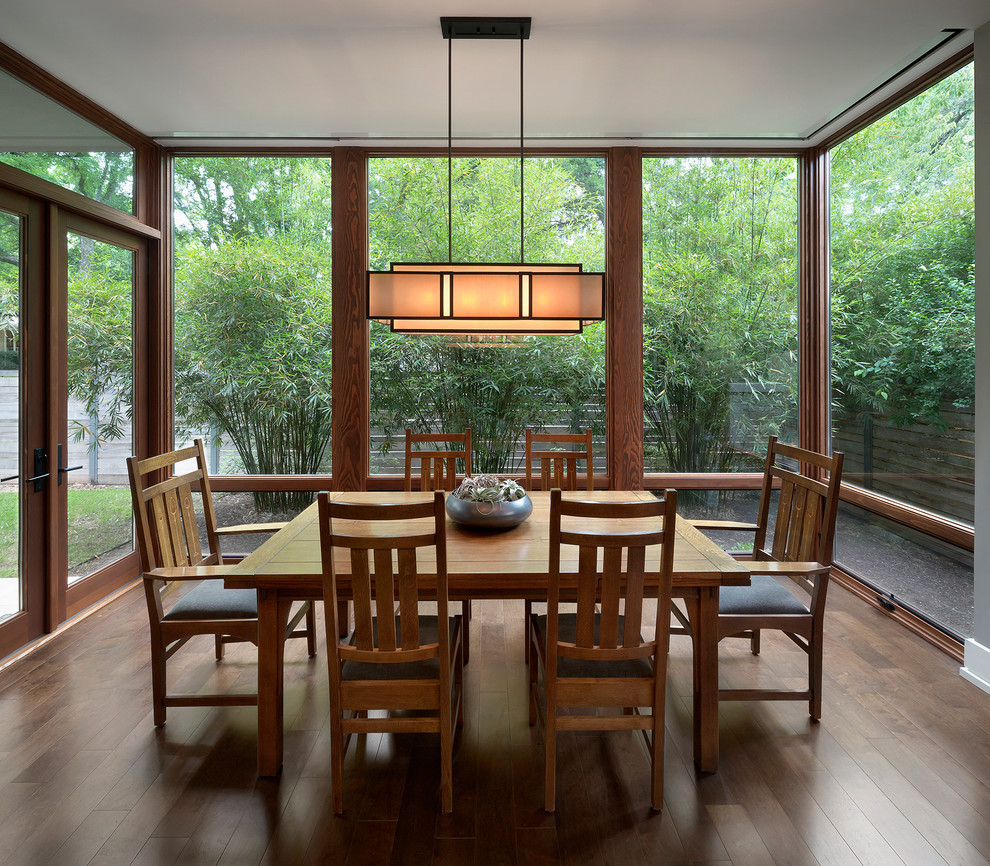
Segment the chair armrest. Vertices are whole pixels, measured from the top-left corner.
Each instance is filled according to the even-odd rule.
[[[746,531],[757,531],[759,527],[754,524],[731,521],[716,520],[691,519],[689,522],[696,528],[700,530],[723,530]]]
[[[229,573],[230,568],[225,566],[212,565],[208,566],[162,567],[142,574],[143,580],[160,580],[167,581],[200,580],[210,578],[222,577]]]
[[[831,566],[809,561],[803,562],[797,561],[791,562],[742,560],[738,562],[748,569],[751,575],[810,576],[816,574],[823,574],[829,572]]]
[[[216,531],[218,536],[258,533],[274,533],[286,526],[288,522],[273,522],[269,523],[243,524],[222,527],[218,527]]]

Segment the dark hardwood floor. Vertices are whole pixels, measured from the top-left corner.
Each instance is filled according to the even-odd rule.
[[[668,698],[664,813],[650,814],[647,754],[637,733],[560,735],[557,814],[542,810],[543,761],[540,734],[527,724],[526,677],[522,648],[522,603],[476,602],[471,661],[466,672],[466,720],[455,744],[453,815],[439,815],[437,741],[428,735],[354,737],[346,758],[345,816],[334,819],[330,807],[325,652],[309,661],[303,641],[292,641],[287,652],[285,767],[280,779],[260,781],[255,774],[256,723],[253,708],[171,708],[166,727],[156,731],[151,720],[147,625],[143,597],[133,590],[0,673],[0,862],[13,864],[498,863],[648,864],[671,863],[796,864],[985,864],[990,856],[990,697],[959,677],[958,664],[836,587],[829,600],[824,718],[811,725],[804,704],[722,704],[719,773],[699,776],[691,759],[690,643],[673,637]],[[186,689],[253,689],[253,647],[230,647],[226,662],[216,665],[206,639],[175,656],[170,675]],[[805,657],[784,638],[767,634],[761,657],[750,656],[745,642],[727,642],[722,649],[723,682],[798,682]]]

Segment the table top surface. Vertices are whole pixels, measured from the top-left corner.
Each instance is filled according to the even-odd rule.
[[[508,530],[490,531],[467,528],[446,519],[448,577],[452,596],[458,588],[474,597],[528,597],[541,584],[544,588],[549,567],[549,492],[532,491],[533,514],[521,524]],[[254,587],[306,591],[321,586],[322,570],[317,504],[313,504],[238,564],[218,570],[228,587]],[[749,583],[748,568],[733,560],[722,548],[699,532],[686,518],[677,519],[674,553],[674,586],[712,586]],[[430,494],[394,492],[337,492],[331,497],[344,502],[378,502],[423,501]],[[653,495],[644,491],[582,491],[562,494],[569,499],[620,502],[651,500]],[[337,573],[350,571],[346,551],[338,551]],[[576,570],[576,562],[562,561],[562,571]],[[428,562],[420,566],[428,571]]]

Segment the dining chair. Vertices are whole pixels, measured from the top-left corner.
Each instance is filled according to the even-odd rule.
[[[828,456],[780,442],[771,435],[768,446],[756,524],[714,520],[695,520],[693,525],[704,531],[754,531],[753,555],[741,559],[751,573],[751,585],[720,588],[717,638],[748,637],[752,654],[760,653],[760,633],[766,629],[781,630],[808,655],[808,687],[804,689],[719,689],[719,700],[808,700],[811,718],[820,720],[822,707],[822,668],[825,608],[844,455],[840,451]],[[767,547],[773,488],[779,486],[772,537]],[[787,587],[792,586],[804,592],[799,597]],[[784,585],[779,578],[789,578]]]
[[[440,734],[442,812],[452,811],[452,728],[462,720],[461,690],[463,666],[460,616],[449,617],[444,498],[437,490],[430,499],[418,503],[362,504],[332,501],[326,491],[318,495],[321,548],[328,647],[336,647],[336,657],[329,660],[331,780],[333,812],[340,815],[343,810],[343,759],[351,733],[426,731]],[[349,559],[349,582],[354,604],[354,629],[349,642],[337,642],[337,599],[341,581],[334,555],[339,548]],[[420,572],[432,547],[436,576],[424,581]],[[423,597],[436,598],[437,614],[433,617],[419,612]],[[369,712],[383,710],[405,711],[400,716],[371,716]]]
[[[547,615],[533,615],[530,678],[530,722],[543,721],[545,748],[545,809],[551,813],[555,807],[556,744],[557,730],[641,730],[651,757],[651,806],[659,811],[663,805],[664,716],[676,507],[676,491],[666,490],[662,499],[650,502],[604,503],[563,499],[561,489],[551,491],[548,603]],[[651,626],[644,623],[643,602],[646,572],[658,574],[656,619]],[[576,590],[577,605],[574,613],[560,612],[562,588]],[[577,570],[562,570],[562,547],[577,547]],[[623,708],[623,714],[566,713],[567,708]],[[545,698],[541,705],[538,675],[543,674]]]
[[[236,641],[258,643],[257,592],[251,589],[226,589],[221,576],[202,580],[193,576],[175,576],[167,582],[150,573],[156,568],[214,566],[216,574],[241,557],[226,557],[221,553],[220,538],[225,536],[278,531],[285,523],[260,523],[221,527],[217,526],[202,440],[196,439],[193,445],[145,459],[128,457],[126,462],[131,491],[144,588],[150,623],[154,725],[164,725],[168,706],[257,705],[257,694],[167,694],[166,661],[194,635],[214,635],[216,660],[222,660],[226,643]],[[314,610],[312,602],[301,602],[290,618],[285,637],[306,637],[310,657],[316,655]],[[194,490],[198,486],[201,497],[201,518],[205,526],[206,548],[204,552],[198,524]],[[165,611],[165,600],[177,587],[192,586]],[[305,628],[295,629],[304,616]],[[191,468],[178,464],[193,463]]]
[[[410,492],[416,489],[422,492],[440,491],[451,492],[458,487],[458,460],[463,467],[463,475],[471,475],[471,429],[467,427],[463,434],[453,433],[414,433],[407,427],[405,438],[404,490]],[[464,663],[468,663],[470,652],[470,637],[471,601],[462,601]],[[414,464],[418,460],[418,472],[414,473]]]
[[[527,428],[525,455],[526,478],[525,487],[528,492],[534,490],[534,468],[539,468],[540,490],[549,490],[555,487],[570,491],[577,491],[581,486],[590,491],[594,489],[594,478],[592,432],[590,428],[582,434],[538,434]],[[524,600],[524,660],[529,664],[531,636],[529,630],[533,609],[531,600]],[[579,461],[584,461],[584,472],[579,472]]]

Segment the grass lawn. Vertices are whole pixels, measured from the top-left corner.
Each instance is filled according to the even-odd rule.
[[[95,488],[69,488],[68,493],[69,525],[68,538],[69,572],[79,571],[89,561],[123,545],[130,545],[132,536],[132,515],[130,493],[127,487],[99,487]],[[0,579],[17,577],[18,555],[18,516],[16,491],[2,491],[0,495]]]

